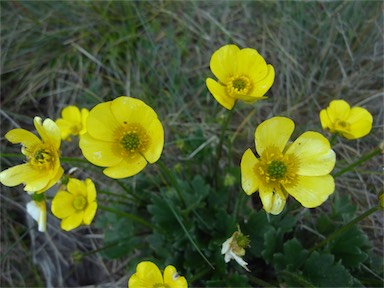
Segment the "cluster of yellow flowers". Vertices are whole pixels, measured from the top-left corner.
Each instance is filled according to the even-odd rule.
[[[89,162],[104,168],[103,172],[106,176],[117,179],[133,176],[143,170],[148,163],[154,163],[160,158],[164,144],[164,132],[163,127],[155,111],[141,100],[125,96],[121,96],[113,100],[99,104],[89,111],[72,105],[62,109],[62,117],[55,122],[49,119],[34,118],[34,125],[41,139],[34,134],[24,129],[12,129],[4,137],[14,144],[21,143],[21,152],[27,157],[27,162],[5,170],[0,173],[0,182],[7,186],[16,186],[23,183],[25,191],[32,195],[32,200],[27,206],[27,210],[38,223],[40,231],[46,231],[46,201],[43,193],[61,180],[61,186],[52,201],[51,210],[57,218],[62,219],[61,228],[68,231],[91,223],[97,211],[96,188],[91,179],[81,180],[66,176],[60,162],[60,150],[61,140],[71,141],[71,136],[79,136],[79,146],[84,156]],[[290,118],[277,116],[266,120],[257,126],[254,134],[257,157],[250,148],[245,151],[241,160],[241,183],[244,191],[248,196],[258,191],[265,211],[272,214],[280,214],[284,208],[289,194],[305,207],[312,208],[321,205],[335,190],[334,178],[330,174],[335,165],[336,157],[328,140],[318,132],[310,131],[303,133],[294,141],[289,141],[296,125]],[[218,80],[207,78],[206,83],[208,89],[219,103],[228,110],[232,110],[237,100],[252,103],[265,98],[275,79],[275,71],[254,48],[241,49],[235,45],[226,45],[214,52],[210,62],[210,68]],[[366,109],[359,107],[350,108],[349,104],[343,100],[334,100],[319,114],[322,128],[341,135],[348,139],[355,139],[367,135],[372,127],[372,116]],[[166,266],[163,276],[155,263],[144,261],[137,266],[137,272],[129,280],[128,287],[187,287],[187,279],[178,275],[174,266]],[[241,259],[249,242],[239,229],[223,245],[222,252],[225,256],[225,262],[234,259],[247,270],[247,263]]]

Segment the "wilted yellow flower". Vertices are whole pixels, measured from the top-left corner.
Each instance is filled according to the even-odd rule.
[[[132,176],[138,173],[149,163],[154,163],[160,158],[164,143],[164,134],[163,127],[157,116],[156,112],[142,101],[131,97],[122,96],[111,101],[99,104],[91,110],[87,120],[87,133],[82,136],[80,140],[80,147],[86,159],[92,163],[99,166],[106,167],[104,174],[112,178],[123,178]]]
[[[60,129],[61,133],[61,139],[70,141],[70,135],[75,135],[73,136],[82,135],[86,132],[86,120],[88,116],[89,112],[87,109],[83,108],[81,110],[75,106],[67,106],[61,111],[62,118],[56,119],[56,123]]]
[[[155,288],[159,287],[180,288],[188,287],[187,281],[184,276],[179,276],[175,267],[171,265],[167,266],[164,271],[164,276],[161,272],[157,266],[153,262],[147,261],[143,261],[138,264],[136,269],[136,273],[131,276],[128,282],[128,288]]]
[[[28,192],[35,192],[40,193],[45,191],[54,185],[61,177],[64,171],[60,164],[59,154],[59,150],[61,142],[60,131],[55,122],[50,119],[45,119],[43,123],[41,117],[34,117],[34,123],[35,127],[41,138],[41,140],[34,134],[24,129],[19,128],[9,131],[5,136],[6,139],[14,144],[21,143],[22,147],[21,151],[27,158],[27,163],[18,165],[5,170],[0,173],[0,181],[3,185],[12,187],[24,183],[25,185],[24,190]]]
[[[348,139],[355,139],[360,138],[366,135],[370,132],[372,128],[373,118],[371,114],[365,109],[361,107],[356,106],[351,109],[349,104],[343,100],[333,100],[326,109],[320,110],[320,118],[321,124],[323,129],[328,129],[332,133],[339,133],[344,137]]]
[[[26,207],[28,214],[30,214],[33,219],[38,223],[38,230],[41,232],[46,232],[46,224],[47,220],[46,207],[46,203],[44,199],[44,197],[34,197],[35,195],[38,196],[43,195],[45,194],[33,194],[32,198],[35,199],[27,203]]]
[[[288,142],[290,137],[294,130],[294,123],[291,119],[283,117],[274,117],[263,122],[256,128],[255,135],[256,150],[260,158],[256,158],[251,149],[246,150],[241,160],[241,167],[242,187],[246,194],[250,195],[258,190],[263,204],[263,208],[269,213],[277,215],[283,210],[288,193],[301,203],[304,207],[311,208],[321,205],[334,191],[334,180],[330,173],[334,167],[335,163],[335,153],[331,148],[328,140],[319,133],[310,131],[304,133],[300,136],[292,143]]]
[[[206,84],[209,90],[217,101],[228,110],[232,109],[236,101],[240,100],[251,103],[264,98],[265,93],[270,89],[274,81],[275,73],[273,66],[267,63],[261,55],[254,49],[248,48],[240,49],[235,45],[225,45],[214,52],[210,61],[210,66],[212,73],[218,78],[218,82],[211,78],[206,78]]]
[[[83,181],[74,178],[70,178],[67,186],[67,190],[59,190],[52,201],[52,212],[57,218],[62,219],[61,226],[62,229],[68,231],[76,228],[82,224],[89,225],[92,221],[96,213],[97,207],[95,186],[91,179],[88,178]]]

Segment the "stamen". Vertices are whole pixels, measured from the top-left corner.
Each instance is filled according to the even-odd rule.
[[[236,77],[231,77],[227,82],[227,90],[230,95],[241,94],[247,95],[252,89],[252,87],[251,82],[248,77],[244,76],[234,76]]]
[[[287,171],[287,167],[282,161],[274,160],[268,165],[267,170],[268,174],[273,178],[278,179],[280,179],[284,177]]]

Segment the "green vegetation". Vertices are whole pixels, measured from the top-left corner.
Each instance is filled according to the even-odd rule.
[[[302,2],[270,1],[1,1],[1,171],[21,162],[20,147],[9,143],[4,137],[6,132],[17,127],[33,130],[33,116],[57,119],[65,106],[74,105],[90,109],[98,103],[126,95],[142,99],[156,111],[165,129],[165,146],[160,161],[146,167],[139,175],[117,181],[105,177],[100,169],[83,160],[75,139],[62,145],[62,161],[65,171],[77,166],[76,177],[92,177],[98,191],[99,210],[91,226],[70,232],[61,231],[58,220],[49,212],[47,234],[40,233],[26,213],[25,204],[30,198],[21,186],[15,188],[1,187],[1,287],[108,285],[112,287],[125,287],[137,264],[144,260],[154,261],[161,268],[173,264],[192,287],[344,287],[383,287],[383,216],[377,207],[379,194],[383,192],[382,155],[376,152],[383,138],[383,73],[382,2],[368,1]],[[334,99],[343,99],[351,104],[366,107],[375,119],[370,135],[358,140],[334,139],[333,147],[338,157],[335,169],[336,191],[323,205],[314,209],[306,209],[290,197],[282,214],[275,216],[264,213],[257,192],[249,197],[241,190],[239,161],[246,148],[254,148],[254,130],[262,121],[276,115],[291,117],[296,124],[294,139],[306,130],[320,131],[330,140],[332,135],[322,130],[318,113]],[[205,79],[212,76],[209,66],[210,57],[217,48],[229,43],[255,48],[275,68],[276,77],[267,99],[250,105],[241,102],[230,112],[221,107],[206,89]],[[237,224],[251,241],[243,259],[249,263],[250,274],[233,261],[226,264],[220,252],[222,243],[237,230]],[[46,192],[50,198],[55,194],[56,188]]]

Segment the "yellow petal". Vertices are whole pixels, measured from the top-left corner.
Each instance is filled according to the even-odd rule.
[[[81,118],[82,128],[79,132],[80,135],[82,135],[86,133],[87,131],[86,123],[89,113],[89,112],[86,108],[82,108],[81,111]]]
[[[135,274],[131,276],[128,283],[128,287],[130,288],[134,288],[155,287],[154,284],[163,284],[163,278],[161,273],[158,267],[153,263],[149,261],[143,261],[137,265],[136,272]]]
[[[85,178],[85,182],[87,193],[87,199],[88,203],[90,203],[96,200],[96,189],[94,184],[91,179],[87,178],[86,180]]]
[[[49,174],[49,182],[42,188],[38,190],[30,190],[32,191],[36,191],[36,193],[40,193],[44,192],[56,184],[61,178],[64,173],[64,169],[60,166],[60,163],[58,163],[58,167],[56,171],[56,173],[54,173],[55,169],[50,171]],[[24,189],[24,190],[28,191],[26,186]]]
[[[333,124],[328,116],[327,110],[326,109],[322,109],[324,110],[321,110],[319,116],[320,116],[320,120],[322,127],[322,129],[331,128],[329,129],[334,129],[334,125]]]
[[[345,138],[351,139],[355,139],[360,138],[366,136],[370,132],[372,128],[373,118],[371,114],[365,109],[361,107],[353,107],[350,112],[347,121],[350,126],[349,127],[349,133],[353,135],[353,138],[347,137]]]
[[[274,82],[275,76],[275,71],[272,65],[267,65],[267,72],[266,77],[257,82],[253,82],[253,87],[254,87],[251,93],[252,96],[255,97],[259,98],[264,96],[266,92],[270,89]]]
[[[330,120],[333,124],[336,120],[345,121],[346,121],[350,111],[350,106],[346,101],[342,100],[335,100],[331,101],[328,108],[327,109],[327,113]]]
[[[254,170],[255,165],[259,162],[255,155],[254,154],[251,149],[247,149],[243,155],[242,157],[240,167],[241,165],[241,175],[242,187],[246,194],[249,195],[253,194],[254,192],[258,190],[260,181],[257,176]]]
[[[237,64],[236,68],[235,75],[245,75],[249,77],[252,82],[256,82],[260,81],[265,78],[268,72],[267,65],[264,59],[255,49],[250,48],[246,48],[240,50],[237,55]]]
[[[284,117],[273,117],[263,122],[256,128],[255,135],[255,140],[256,150],[259,155],[262,155],[265,149],[269,147],[275,147],[282,153],[288,141],[294,130],[294,123],[291,119]]]
[[[40,139],[35,135],[29,131],[25,130],[26,129],[16,128],[18,129],[13,129],[8,132],[5,134],[5,138],[9,141],[14,144],[18,143],[22,143],[23,146],[30,148],[41,143]]]
[[[62,220],[61,224],[61,228],[66,231],[69,231],[74,229],[78,227],[82,224],[83,219],[84,211],[80,211],[73,214]]]
[[[144,152],[143,150],[143,154],[145,158],[149,163],[153,163],[157,161],[160,157],[163,149],[164,143],[164,132],[163,127],[161,123],[158,119],[156,119],[152,121],[152,122],[149,126],[145,128],[147,133],[150,137],[150,142],[149,146]]]
[[[210,63],[210,68],[214,75],[218,78],[220,82],[225,83],[229,77],[234,75],[237,68],[238,58],[238,54],[240,50],[236,45],[231,44],[223,46],[214,52],[211,58]]]
[[[41,173],[41,171],[33,168],[29,163],[25,163],[10,168],[5,170],[0,173],[0,181],[3,185],[11,187],[16,186],[22,183],[26,184],[25,191],[34,192],[41,189],[47,185],[49,178],[47,175]]]
[[[285,206],[286,202],[286,195],[285,195],[279,190],[278,190],[274,192],[273,191],[270,187],[263,186],[265,185],[260,185],[259,190],[260,197],[262,201],[263,205],[263,209],[268,213],[275,215],[277,215],[281,213]]]
[[[179,276],[175,267],[171,265],[169,265],[165,268],[164,273],[164,284],[169,286],[166,287],[173,288],[184,288],[188,287],[187,281],[186,281],[185,277],[181,276]]]
[[[52,205],[51,208],[52,212],[57,218],[62,219],[69,217],[71,215],[76,213],[76,210],[73,205],[74,197],[72,194],[66,191],[58,191],[52,201]]]
[[[34,120],[34,125],[41,138],[44,143],[48,143],[51,144],[57,151],[60,147],[61,141],[61,133],[59,128],[56,123],[52,120],[48,118],[44,120],[44,122],[41,121],[43,120],[39,117],[35,117]]]
[[[80,123],[81,123],[81,114],[79,108],[75,106],[68,106],[64,108],[61,113],[62,114],[62,118],[66,120],[75,124]]]
[[[144,169],[147,164],[147,161],[140,155],[138,155],[138,156],[131,159],[123,159],[121,162],[114,166],[109,167],[103,170],[103,173],[109,177],[112,178],[118,179],[123,178],[130,177],[137,174]]]
[[[216,81],[210,78],[207,78],[206,81],[207,88],[216,100],[220,104],[224,107],[229,110],[233,110],[232,109],[235,103],[236,99],[232,98],[233,97],[228,96],[225,86],[224,86],[220,84]]]
[[[82,135],[80,139],[79,145],[85,158],[92,163],[96,165],[105,167],[117,165],[116,164],[122,161],[122,149],[119,143],[113,142],[102,141],[92,137],[89,133],[85,133],[87,134]]]
[[[333,177],[330,175],[325,175],[323,176],[298,176],[296,185],[291,187],[284,187],[289,194],[291,195],[305,207],[310,208],[316,207],[322,204],[334,191],[335,186]]]
[[[80,180],[75,178],[70,178],[68,183],[67,185],[67,189],[73,196],[80,195],[84,196],[85,197],[87,196],[87,192],[86,187],[83,181]]]
[[[111,107],[111,111],[121,127],[127,124],[132,123],[139,123],[145,129],[155,120],[158,118],[156,113],[151,107],[141,100],[131,97],[124,96],[120,96],[112,101]]]
[[[97,209],[97,204],[96,202],[92,202],[91,204],[90,202],[84,212],[84,216],[83,223],[86,225],[90,225],[93,220],[95,216]]]
[[[61,138],[65,140],[70,140],[70,137],[69,137],[72,133],[72,128],[73,124],[70,122],[61,118],[56,120],[56,123],[60,130],[61,134]]]
[[[89,113],[86,124],[87,132],[94,138],[98,140],[107,141],[114,141],[117,133],[123,128],[121,126],[113,114],[111,109],[112,101],[107,102],[101,103],[95,106]]]
[[[290,146],[286,152],[286,154],[294,154],[298,160],[299,164],[297,174],[307,176],[318,176],[328,174],[331,172],[335,165],[336,157],[334,151],[331,149],[329,141],[322,135],[319,133],[310,131],[304,133],[295,140]]]

